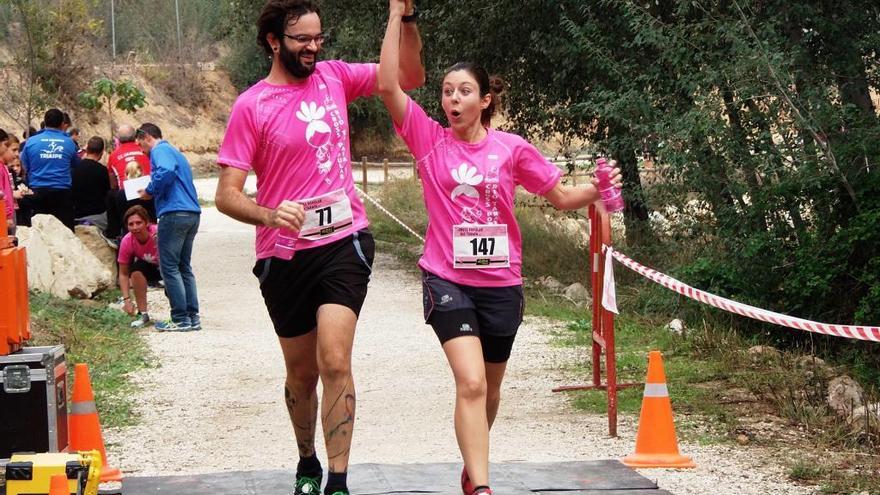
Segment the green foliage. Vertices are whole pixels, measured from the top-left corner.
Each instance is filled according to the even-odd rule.
[[[143,108],[146,104],[146,94],[139,87],[129,80],[114,81],[105,77],[93,81],[90,90],[82,92],[76,97],[80,106],[88,110],[97,111],[106,107],[109,113],[109,135],[113,135],[114,126],[113,109],[118,109],[133,115],[139,108]]]
[[[89,301],[61,300],[44,293],[34,292],[30,296],[30,301],[34,336],[30,345],[52,345],[61,344],[65,346],[70,374],[67,383],[72,384],[73,363],[85,363],[89,365],[92,382],[101,416],[102,424],[106,427],[132,424],[133,419],[131,411],[134,405],[129,398],[135,389],[126,377],[132,372],[150,365],[150,357],[146,344],[139,335],[128,327],[130,320],[123,312],[107,308],[105,302]]]
[[[146,105],[146,95],[139,87],[129,80],[114,81],[106,77],[95,80],[92,84],[91,90],[80,93],[78,99],[80,105],[89,110],[101,110],[105,105],[114,107],[129,113],[134,113]]]
[[[562,219],[575,218],[576,214],[559,212],[550,207],[546,210],[536,207],[518,207],[515,213],[521,231],[523,259],[522,270],[523,277],[532,280],[549,275],[566,285],[579,282],[587,286],[589,277],[589,266],[588,251],[585,243],[578,243],[573,235],[561,227]]]

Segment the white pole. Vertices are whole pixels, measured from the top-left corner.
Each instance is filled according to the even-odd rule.
[[[112,44],[112,55],[114,62],[116,58],[116,47],[115,24],[115,0],[111,0],[111,22]]]
[[[181,31],[180,19],[179,8],[179,0],[175,0],[175,4],[177,24],[177,31],[178,49],[179,61],[181,61],[182,54]]]

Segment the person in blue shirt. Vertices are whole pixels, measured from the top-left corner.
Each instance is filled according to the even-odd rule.
[[[151,123],[144,123],[137,130],[136,139],[144,153],[149,156],[151,167],[150,184],[139,193],[144,200],[154,199],[158,222],[158,244],[160,271],[165,284],[165,291],[171,306],[171,321],[156,323],[155,328],[160,331],[188,331],[201,329],[196,283],[191,266],[191,258],[194,240],[200,221],[200,209],[189,162],[179,150],[163,139],[159,127]]]
[[[28,172],[29,186],[33,193],[26,199],[26,206],[30,208],[33,214],[51,214],[69,228],[74,230],[74,209],[72,189],[72,169],[78,165],[80,160],[77,154],[77,148],[73,141],[62,129],[64,113],[54,107],[44,114],[45,129],[26,140],[20,155],[22,164]]]

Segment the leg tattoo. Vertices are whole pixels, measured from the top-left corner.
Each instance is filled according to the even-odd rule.
[[[343,461],[343,472],[347,467],[347,460],[351,443],[351,435],[354,423],[356,403],[355,392],[350,376],[344,387],[339,392],[331,404],[325,404],[322,420],[328,455],[328,461],[332,464],[334,460]]]
[[[284,388],[285,402],[294,431],[299,451],[300,457],[311,457],[315,452],[315,437],[317,410],[318,405],[314,389],[306,396],[298,399],[296,395],[286,383]]]

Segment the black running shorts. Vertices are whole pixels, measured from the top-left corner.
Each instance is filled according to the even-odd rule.
[[[139,271],[145,278],[149,286],[150,285],[156,285],[162,278],[159,267],[156,265],[137,258],[129,266],[129,272],[130,276]]]
[[[374,240],[369,231],[365,229],[326,245],[296,252],[291,261],[273,257],[258,260],[252,271],[260,282],[260,289],[277,335],[286,338],[304,335],[317,327],[317,310],[323,304],[338,304],[349,308],[358,316],[365,299],[375,252]]]
[[[502,363],[508,361],[518,328],[522,321],[524,306],[524,298],[522,286],[499,287],[476,287],[457,284],[441,278],[429,272],[423,272],[423,301],[425,321],[431,325],[442,344],[455,337],[470,335],[480,337],[485,362]]]

